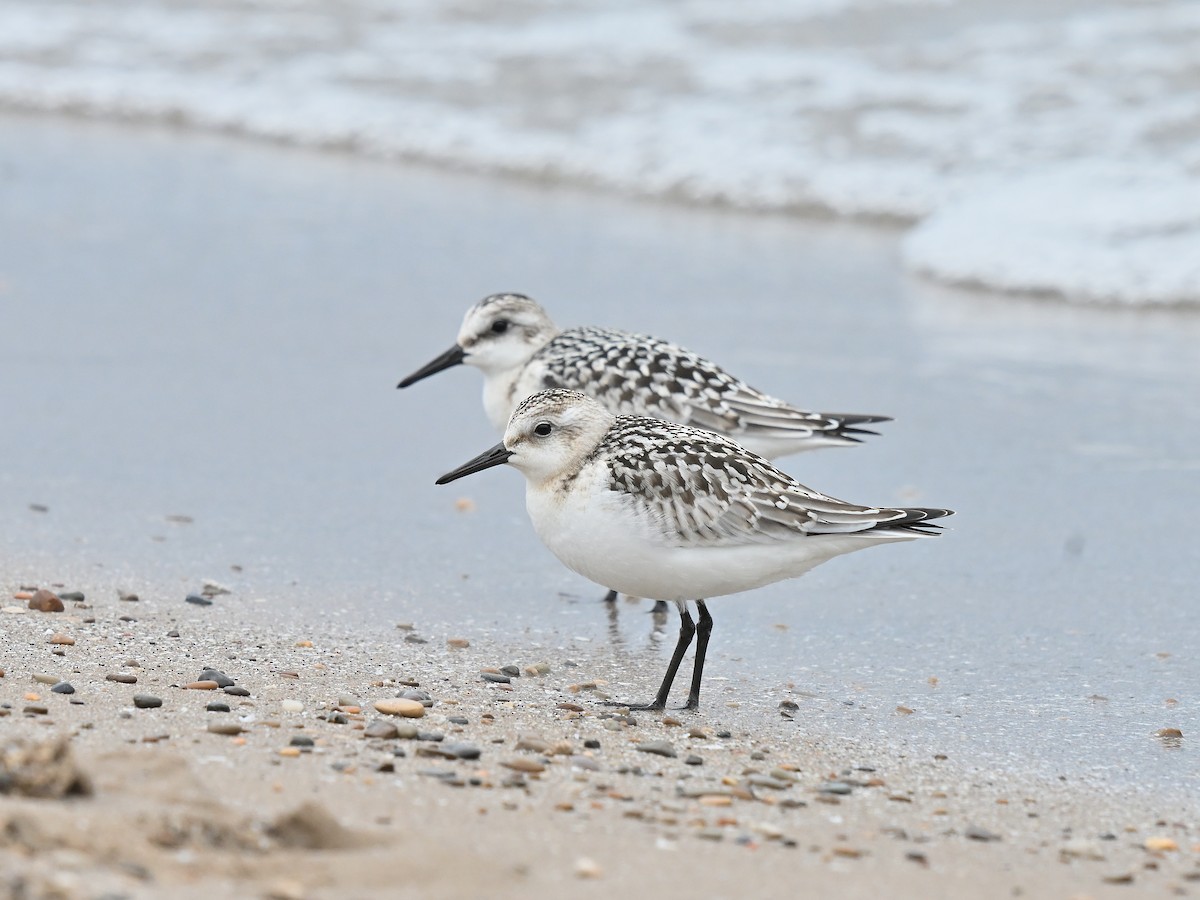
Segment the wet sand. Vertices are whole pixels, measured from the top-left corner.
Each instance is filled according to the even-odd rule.
[[[45,837],[0,845],[7,870],[32,878],[76,872],[75,895],[92,897],[100,870],[125,894],[216,890],[222,878],[309,896],[394,894],[395,879],[417,878],[413,895],[611,891],[625,885],[671,893],[694,883],[696,852],[717,863],[704,883],[731,896],[748,882],[780,896],[797,882],[853,895],[996,895],[1097,896],[1130,890],[1103,880],[1132,872],[1139,889],[1172,892],[1195,866],[1197,621],[1192,611],[1200,561],[1186,540],[1196,502],[1200,317],[1073,309],[936,290],[900,275],[893,232],[651,206],[156,130],[6,117],[0,143],[3,403],[14,434],[0,466],[4,603],[26,584],[84,590],[90,610],[4,615],[3,739],[67,736],[100,793],[89,801],[0,800],[0,815],[36,818]],[[778,394],[815,407],[896,415],[870,445],[786,460],[803,482],[851,500],[943,504],[960,510],[945,538],[840,559],[796,582],[713,603],[716,622],[703,712],[672,727],[644,714],[611,732],[588,680],[619,699],[648,695],[663,669],[675,625],[654,629],[644,607],[625,603],[610,623],[592,587],[567,572],[539,546],[522,514],[520,477],[508,471],[439,490],[432,479],[495,441],[479,409],[477,373],[456,370],[399,394],[395,381],[449,344],[466,305],[500,288],[539,296],[560,322],[626,326],[675,338]],[[428,720],[483,749],[479,762],[447,763],[362,737],[372,701],[398,692],[397,678],[417,681],[437,698]],[[300,852],[263,829],[308,798],[373,845]],[[524,787],[501,788],[520,733],[581,745],[599,734],[598,772],[558,757]],[[798,780],[716,808],[677,791],[696,779],[741,781],[781,764]],[[215,714],[180,688],[211,663],[251,687],[250,705]],[[160,818],[177,806],[228,824],[234,839],[198,824],[176,847],[149,839]],[[131,691],[102,677],[129,657],[143,661],[138,686],[165,699],[163,709],[130,712]],[[480,667],[549,661],[549,675],[515,680],[511,694],[478,680]],[[365,704],[365,719],[334,725],[322,719],[343,693]],[[234,588],[203,610],[183,602],[207,577]],[[479,786],[450,786],[420,770],[486,771]],[[48,671],[73,681],[81,707],[31,679]],[[665,739],[677,746],[674,760],[629,750],[630,742]],[[314,753],[280,757],[298,724],[316,740]],[[209,735],[207,721],[246,718],[244,736]],[[821,795],[820,784],[840,777],[859,782],[848,795]],[[406,644],[395,623],[411,621],[430,644]],[[575,873],[585,855],[601,869],[594,887]],[[463,854],[476,854],[486,880],[469,882]],[[1180,851],[1145,851],[1154,837],[1174,839]],[[50,631],[77,638],[57,658]],[[303,701],[303,713],[283,715],[283,698]],[[1180,728],[1183,742],[1157,739],[1161,728]],[[461,735],[437,716],[466,716]],[[1002,840],[970,840],[972,825]]]

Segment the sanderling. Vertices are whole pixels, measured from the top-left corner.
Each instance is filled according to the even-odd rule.
[[[890,420],[884,416],[804,411],[755,389],[708,360],[674,344],[645,335],[594,327],[559,330],[539,304],[522,294],[507,293],[488,296],[467,310],[455,346],[399,382],[402,389],[439,371],[464,362],[481,369],[485,378],[483,400],[486,413],[496,429],[503,433],[516,406],[527,397],[544,389],[563,388],[580,391],[599,401],[613,413],[650,416],[723,434],[750,450],[769,459],[819,447],[854,445],[864,436],[877,434],[861,426]]]
[[[804,487],[760,456],[713,432],[637,415],[613,416],[604,406],[579,392],[556,389],[539,392],[523,401],[513,413],[502,443],[438,479],[438,485],[505,462],[517,467],[527,478],[526,506],[538,536],[561,562],[584,577],[631,595],[674,602],[681,616],[679,638],[656,699],[642,708],[662,710],[685,651],[696,636],[696,654],[687,708],[696,709],[712,620],[703,599],[740,592],[799,575],[836,556],[881,543],[935,535],[941,528],[930,521],[953,513],[945,509],[864,507],[839,500]],[[694,623],[687,603],[695,601],[700,619]]]

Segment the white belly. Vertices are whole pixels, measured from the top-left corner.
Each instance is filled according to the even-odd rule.
[[[581,484],[568,494],[539,488],[527,486],[527,508],[537,534],[556,557],[572,570],[606,588],[649,599],[672,601],[704,599],[745,591],[800,575],[830,558],[885,540],[857,535],[800,536],[794,541],[734,546],[677,547],[668,545],[654,529],[617,502],[619,496],[597,485],[586,491]]]

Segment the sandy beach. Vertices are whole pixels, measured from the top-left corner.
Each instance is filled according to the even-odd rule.
[[[1114,897],[1176,895],[1200,891],[1194,588],[1200,565],[1187,540],[1196,502],[1200,318],[1184,312],[1080,309],[935,288],[902,274],[895,231],[677,208],[175,132],[5,115],[0,145],[3,404],[12,434],[0,468],[0,897],[606,897],[623,890],[666,896]],[[805,483],[851,500],[951,505],[959,512],[945,538],[840,559],[799,581],[720,601],[701,713],[626,714],[602,700],[645,699],[660,676],[677,627],[626,601],[610,617],[596,588],[567,572],[536,542],[523,513],[519,476],[502,471],[447,490],[432,480],[496,441],[479,409],[476,373],[455,371],[398,394],[396,380],[450,344],[464,308],[481,295],[508,288],[537,295],[563,324],[604,323],[673,337],[798,403],[895,415],[884,435],[859,449],[808,454],[785,465]],[[409,690],[429,693],[420,719],[384,714],[375,706]],[[83,592],[60,612],[31,611],[27,594]],[[245,692],[189,686],[211,666]]]

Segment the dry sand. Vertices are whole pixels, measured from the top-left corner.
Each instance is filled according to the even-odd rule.
[[[5,584],[0,624],[0,787],[0,897],[588,897],[635,891],[647,896],[1092,897],[1188,894],[1200,889],[1200,835],[1170,802],[1063,783],[979,777],[948,759],[864,758],[860,747],[804,737],[804,727],[720,736],[713,712],[627,715],[602,703],[614,674],[601,659],[524,658],[520,646],[500,648],[465,632],[466,648],[421,639],[420,627],[396,630],[393,642],[265,625],[249,600],[223,593],[205,608],[153,588],[136,601],[120,600],[113,586],[100,579],[62,612],[33,612],[18,594],[34,585]],[[383,716],[373,706],[416,684],[435,701],[419,720]],[[186,687],[209,665],[249,690],[247,697]],[[444,741],[366,736],[379,721],[444,733]],[[506,685],[483,681],[481,670],[549,663],[546,674],[524,673]],[[481,752],[476,760],[440,759],[439,750],[466,742]],[[674,758],[639,750],[639,743],[669,742]],[[158,696],[161,708],[134,708],[134,693]],[[53,693],[46,678],[70,681],[74,694]],[[241,727],[238,734],[212,733],[215,724]],[[112,674],[134,675],[135,685],[106,680]],[[213,701],[228,704],[230,712],[206,711]]]

